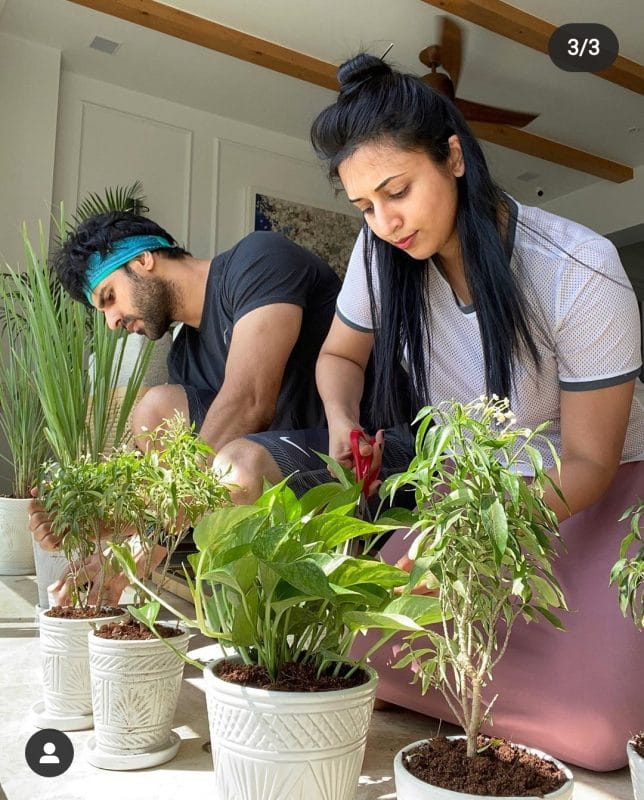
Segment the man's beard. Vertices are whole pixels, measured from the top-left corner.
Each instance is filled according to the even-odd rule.
[[[137,332],[153,341],[160,338],[168,331],[171,324],[175,321],[174,316],[176,305],[176,290],[172,284],[156,277],[142,278],[134,273],[130,275],[133,284],[132,301],[137,314],[125,317],[122,324],[125,328],[130,322],[140,321],[143,325]]]

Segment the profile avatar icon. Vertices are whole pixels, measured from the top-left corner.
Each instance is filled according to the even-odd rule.
[[[74,749],[71,741],[67,735],[61,731],[54,729],[44,729],[36,732],[27,741],[25,747],[25,759],[31,770],[42,777],[57,777],[67,771],[72,763],[74,756]]]
[[[60,760],[58,756],[54,755],[56,749],[56,745],[52,742],[44,742],[43,749],[45,754],[39,760],[39,764],[60,764]]]

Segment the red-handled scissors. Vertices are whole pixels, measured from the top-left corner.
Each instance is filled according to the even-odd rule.
[[[365,498],[369,496],[369,490],[372,485],[378,478],[380,471],[380,464],[372,471],[373,451],[368,455],[363,455],[360,451],[360,444],[361,440],[372,446],[372,449],[376,444],[376,437],[368,437],[361,429],[353,429],[350,433],[350,444],[356,472],[356,476],[358,480],[364,480],[362,491]]]

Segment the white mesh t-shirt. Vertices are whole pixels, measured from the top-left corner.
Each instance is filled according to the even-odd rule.
[[[545,421],[551,422],[545,433],[560,453],[560,391],[583,391],[614,385],[632,379],[641,369],[640,321],[636,297],[613,243],[583,226],[534,207],[522,206],[511,200],[510,240],[512,244],[512,265],[542,330],[532,334],[541,356],[541,369],[539,373],[530,357],[515,370],[517,386],[510,403],[519,425],[533,428]],[[431,359],[429,399],[432,404],[453,400],[468,402],[486,393],[483,351],[477,317],[472,306],[460,305],[447,281],[431,259],[428,266],[427,287],[431,312],[431,350],[425,357]],[[357,239],[337,303],[337,315],[348,325],[362,331],[373,331],[363,252],[363,233]],[[644,460],[644,406],[634,398],[621,462]],[[546,445],[540,447],[546,466],[552,466],[552,457]],[[377,276],[374,271],[374,292],[378,298]]]

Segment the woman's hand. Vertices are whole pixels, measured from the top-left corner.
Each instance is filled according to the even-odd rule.
[[[427,595],[438,596],[438,585],[434,577],[430,575],[418,583],[411,592],[411,594],[420,595]],[[412,569],[415,562],[406,554],[395,563],[397,567],[409,573]],[[395,587],[395,594],[402,594],[404,587]]]
[[[352,430],[363,430],[359,424],[347,419],[329,426],[329,455],[343,466],[356,472],[356,466],[351,447],[350,436]],[[363,458],[372,457],[369,474],[376,474],[380,469],[385,440],[383,430],[378,430],[375,435],[375,441],[373,445],[368,442],[369,437],[360,437],[359,443],[360,453]],[[370,487],[369,495],[376,492],[381,482],[376,480]]]

